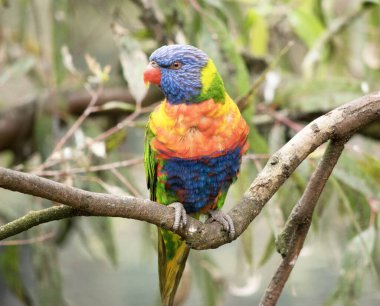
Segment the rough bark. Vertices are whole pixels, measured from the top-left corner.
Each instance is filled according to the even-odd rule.
[[[271,157],[266,165],[237,204],[229,213],[235,225],[236,233],[236,238],[243,232],[279,188],[305,158],[318,147],[329,139],[339,140],[348,138],[355,132],[367,124],[376,120],[380,120],[380,93],[374,93],[360,98],[344,105],[316,119],[297,134],[283,147]],[[172,209],[145,199],[133,197],[125,197],[91,192],[68,186],[30,174],[18,172],[0,167],[0,187],[44,198],[73,207],[78,210],[87,212],[92,215],[130,218],[145,221],[168,229],[172,229],[174,218]],[[190,217],[187,226],[177,231],[188,243],[193,249],[204,249],[215,248],[231,241],[218,223],[204,224]]]
[[[301,251],[309,229],[311,224],[313,213],[319,198],[343,150],[346,139],[342,139],[337,141],[331,141],[315,171],[310,179],[300,200],[293,210],[286,224],[285,228],[277,239],[277,246],[278,252],[284,257],[266,290],[260,302],[260,306],[269,306],[276,305],[278,300]]]

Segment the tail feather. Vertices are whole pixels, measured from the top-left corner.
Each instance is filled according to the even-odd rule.
[[[160,285],[161,300],[163,306],[172,306],[177,289],[180,282],[183,271],[185,267],[187,258],[190,250],[187,246],[185,241],[181,240],[181,237],[169,231],[158,228],[158,261]]]

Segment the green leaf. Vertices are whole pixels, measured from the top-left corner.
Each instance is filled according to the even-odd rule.
[[[0,72],[0,86],[2,86],[7,82],[13,78],[25,75],[26,74],[36,65],[36,59],[32,56],[23,56],[8,66],[2,68]]]
[[[69,30],[70,22],[67,16],[69,12],[69,2],[65,0],[56,0],[51,3],[54,14],[50,14],[53,16],[52,21],[52,36],[53,58],[53,63],[55,80],[57,84],[61,84],[65,77],[67,70],[65,69],[61,53],[62,47],[68,43],[70,33]]]
[[[275,237],[273,233],[269,236],[269,238],[265,244],[264,250],[262,254],[258,264],[258,268],[266,264],[269,260],[276,250]]]
[[[253,55],[258,56],[263,56],[267,55],[268,49],[269,35],[269,31],[267,23],[265,18],[254,9],[249,9],[243,23],[243,27],[248,34],[250,51],[251,51]]]
[[[371,6],[378,5],[380,4],[380,0],[362,0],[361,2],[362,6]]]
[[[125,127],[124,129],[120,130],[115,133],[114,133],[109,137],[106,140],[106,148],[107,152],[110,152],[118,148],[125,140],[127,136],[128,131]]]
[[[203,24],[198,31],[200,31],[199,40],[199,47],[210,56],[213,60],[217,68],[217,69],[221,76],[227,75],[228,71],[227,67],[225,64],[225,59],[224,59],[222,54],[221,53],[220,47],[218,43],[215,39],[214,40],[212,34],[209,29],[209,28],[204,25]],[[200,21],[200,25],[202,25],[201,20]],[[225,86],[227,85],[226,83]]]
[[[93,217],[85,221],[84,225],[90,226],[80,233],[81,238],[89,252],[94,258],[98,257],[102,253],[101,250],[102,249],[111,263],[116,266],[118,261],[117,257],[117,253],[115,241],[113,232],[112,223],[112,218],[104,217]]]
[[[20,246],[9,246],[7,247],[3,247],[0,252],[0,273],[6,284],[10,290],[23,304],[23,305],[32,306],[33,304],[31,297],[30,297],[27,289],[24,284],[22,276],[21,259],[21,252],[22,250]]]
[[[365,203],[366,199],[363,199],[363,195],[350,187],[340,182],[335,176],[333,171],[333,175],[329,179],[334,189],[335,193],[339,196],[339,200],[342,202],[344,211],[348,214],[349,220],[353,227],[356,235],[363,231],[363,227],[364,229],[368,223],[368,220],[370,211],[369,206]],[[363,210],[368,213],[362,213]],[[340,217],[343,217],[343,214],[340,214]]]
[[[371,155],[367,154],[360,154],[358,161],[358,165],[362,171],[362,172],[366,174],[369,180],[371,180],[371,185],[375,190],[378,185],[380,181],[380,160]]]
[[[380,275],[380,232],[379,228],[377,228],[376,233],[375,243],[374,250],[372,254],[372,260],[374,264],[374,267],[378,276]]]
[[[330,110],[356,98],[362,94],[360,83],[341,78],[333,77],[322,79],[314,79],[306,82],[304,78],[296,78],[292,77],[280,87],[275,98],[275,103],[284,108],[287,108],[292,114],[296,114],[300,112],[304,113],[321,112],[325,112]]]
[[[65,304],[64,301],[62,289],[62,279],[59,267],[60,267],[58,260],[57,246],[51,241],[41,243],[32,244],[32,253],[33,265],[36,276],[36,282],[35,282],[37,297],[37,305],[42,306],[49,306],[54,305],[61,306]]]
[[[376,236],[375,228],[372,226],[354,237],[349,243],[342,258],[341,273],[337,285],[335,289],[326,302],[325,305],[332,305],[339,301],[341,301],[343,305],[349,306],[358,304],[358,300],[361,295],[364,275],[371,262],[371,255],[374,249]]]
[[[285,182],[282,189],[281,187],[271,200],[274,202],[276,209],[269,207],[264,212],[270,211],[266,216],[271,226],[272,231],[276,236],[279,231],[279,227],[285,223],[284,216],[288,216],[292,210],[295,204],[297,203],[303,192],[307,182],[307,177],[309,176],[309,172],[302,172],[303,168],[307,165],[301,164],[297,170],[291,175],[290,179]],[[278,208],[282,213],[281,215],[277,211]]]
[[[343,152],[337,167],[334,170],[334,175],[347,185],[358,192],[363,193],[367,198],[380,197],[380,191],[378,189],[380,162],[376,159],[369,155],[360,153],[358,154]]]
[[[266,140],[259,132],[255,125],[249,122],[250,119],[251,121],[251,116],[247,116],[246,114],[249,113],[249,109],[243,113],[244,118],[245,118],[249,125],[250,129],[248,137],[249,147],[254,153],[259,154],[265,154],[269,152],[269,150],[268,145]]]
[[[325,30],[323,25],[318,18],[318,17],[313,14],[313,12],[308,10],[304,8],[302,8],[291,11],[289,21],[292,26],[294,31],[304,42],[310,49]]]
[[[3,7],[9,7],[9,0],[1,0],[0,2]]]
[[[253,261],[254,257],[253,250],[253,238],[252,223],[244,232],[241,236],[240,240],[242,245],[243,252],[244,258],[250,269],[253,268]]]
[[[14,154],[10,151],[6,150],[8,151],[2,151],[0,154],[0,166],[3,167],[10,167],[11,165],[11,163],[14,157]]]
[[[148,60],[146,54],[142,50],[138,42],[134,39],[131,36],[127,31],[120,26],[114,23],[113,30],[114,38],[119,49],[119,56],[123,71],[123,75],[128,84],[128,87],[132,95],[135,99],[137,103],[141,103],[146,95],[147,91],[147,87],[144,83],[143,78],[143,73],[146,68],[148,64]]]
[[[208,5],[213,6],[217,8],[222,9],[222,1],[220,0],[205,0],[205,1]]]
[[[53,123],[53,118],[49,115],[41,113],[35,121],[34,130],[34,140],[38,151],[41,155],[43,161],[49,156],[53,149],[54,143],[54,139],[52,131]]]
[[[221,20],[216,17],[210,15],[206,17],[208,21],[211,25],[211,30],[217,34],[219,43],[222,51],[224,52],[229,62],[229,63],[233,65],[234,73],[234,77],[229,76],[227,81],[225,83],[226,87],[233,85],[235,87],[230,87],[233,97],[238,95],[243,96],[248,91],[250,87],[250,83],[249,74],[246,66],[243,59],[238,50],[236,45],[230,36],[230,32],[227,25],[222,22]]]
[[[210,306],[219,305],[221,301],[223,292],[224,284],[222,279],[218,268],[212,258],[203,252],[194,252],[190,254],[190,260],[191,266],[195,276],[196,282],[200,289],[202,294],[202,300],[204,306]]]

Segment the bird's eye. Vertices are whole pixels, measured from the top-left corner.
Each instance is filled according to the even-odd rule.
[[[172,63],[170,67],[171,69],[176,70],[180,69],[182,67],[182,63],[178,61],[176,61]]]
[[[151,61],[150,64],[151,66],[157,68],[158,66],[157,62],[153,61]]]

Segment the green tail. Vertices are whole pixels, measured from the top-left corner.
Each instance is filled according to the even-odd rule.
[[[189,254],[190,248],[188,248],[185,241],[181,240],[181,237],[169,231],[158,228],[158,259],[159,275],[161,299],[163,306],[172,306],[177,289],[180,282],[183,271],[185,267],[187,258]]]

